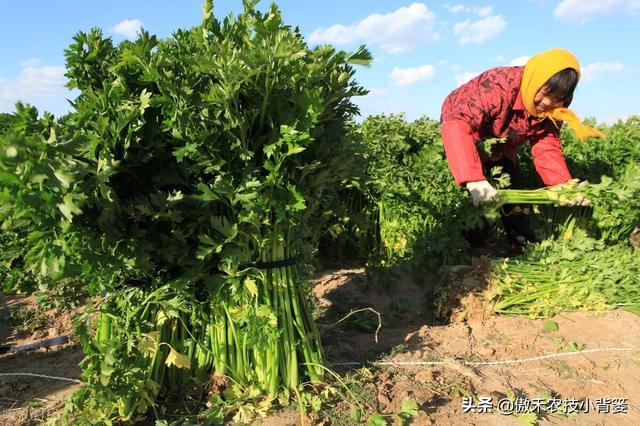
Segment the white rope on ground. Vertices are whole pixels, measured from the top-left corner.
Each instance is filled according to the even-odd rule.
[[[455,360],[462,364],[472,366],[481,366],[504,365],[528,362],[554,358],[581,355],[589,353],[602,352],[640,352],[640,349],[618,348],[599,348],[597,349],[592,349],[572,352],[548,354],[534,357],[516,360],[493,361],[479,362]],[[368,364],[379,366],[422,366],[441,365],[446,363],[443,361],[400,361],[396,362],[390,361],[384,362],[372,362]],[[345,362],[341,363],[333,363],[334,366],[361,365],[366,363],[360,362]]]
[[[81,381],[76,379],[64,377],[46,375],[42,374],[30,373],[0,373],[0,377],[30,377],[48,379],[53,380],[66,381],[74,383],[82,383]]]
[[[504,365],[542,360],[547,359],[580,355],[599,352],[640,352],[640,349],[628,348],[598,348],[579,351],[560,353],[548,354],[535,357],[514,360],[492,361],[480,362],[456,360],[462,364],[472,366],[483,366]],[[372,362],[369,364],[380,366],[428,366],[445,364],[445,361],[388,361],[386,362]],[[83,383],[79,380],[70,378],[32,373],[0,373],[0,377],[31,377],[72,382],[73,383]],[[335,366],[362,365],[364,362],[344,362],[331,364]]]

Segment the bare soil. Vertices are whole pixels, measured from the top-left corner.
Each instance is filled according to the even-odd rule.
[[[552,319],[558,326],[557,331],[545,331],[546,320],[492,315],[484,299],[486,260],[478,259],[470,266],[445,270],[447,292],[441,297],[434,297],[433,289],[440,276],[430,276],[416,282],[408,273],[400,273],[393,284],[385,277],[368,276],[363,269],[326,270],[311,279],[319,306],[318,322],[329,362],[345,381],[353,380],[361,389],[362,404],[374,412],[391,414],[400,411],[403,399],[410,398],[419,405],[418,416],[409,423],[415,425],[640,425],[640,317],[624,311],[564,313]],[[22,425],[37,424],[63,406],[64,398],[79,385],[52,380],[0,376],[0,424]],[[69,344],[49,349],[17,354],[0,355],[0,373],[25,372],[79,378],[82,353],[73,336]],[[498,401],[508,397],[531,401],[539,397],[583,403],[579,413],[542,413],[532,417],[500,414],[496,405]],[[0,324],[0,344],[25,344],[55,335],[71,334],[70,314],[47,312],[45,325],[28,335],[16,335],[8,326]],[[326,410],[306,416],[306,424],[348,424],[349,403],[345,400]],[[262,425],[301,425],[300,417],[293,407],[255,422]],[[480,397],[491,398],[492,412],[465,412],[464,398],[477,406]],[[2,300],[2,310],[17,303],[34,304],[28,297]],[[445,319],[433,317],[434,310],[447,315]],[[619,401],[606,403],[602,398],[624,398]],[[469,364],[504,360],[501,364]],[[609,406],[609,413],[601,412]],[[381,323],[378,330],[378,313]]]
[[[23,306],[38,313],[43,317],[38,326],[32,329],[18,332],[15,327],[10,327],[6,322],[0,321],[0,345],[21,346],[60,336],[69,336],[69,343],[45,349],[0,355],[0,425],[28,425],[40,423],[50,415],[63,407],[67,396],[78,388],[78,384],[66,381],[24,376],[1,376],[7,373],[25,373],[78,379],[81,372],[79,364],[83,356],[80,346],[73,336],[72,313],[64,313],[53,310],[43,312],[39,311],[33,298],[16,296],[0,297],[0,319],[10,309]]]
[[[426,282],[415,282],[406,274],[388,290],[367,284],[363,270],[326,271],[315,278],[316,293],[327,312],[342,313],[369,306],[381,313],[382,325],[376,344],[373,332],[364,333],[353,327],[342,327],[324,335],[324,341],[331,360],[338,369],[342,363],[357,361],[368,364],[376,372],[372,382],[379,413],[399,412],[402,400],[408,396],[420,406],[419,416],[411,422],[416,425],[523,425],[526,417],[499,414],[497,402],[509,396],[531,401],[537,398],[554,398],[559,401],[575,399],[583,404],[578,414],[572,405],[553,414],[543,412],[532,418],[537,424],[580,425],[640,425],[640,317],[624,311],[563,313],[552,319],[558,326],[557,331],[545,331],[546,320],[492,315],[485,299],[487,260],[474,259],[473,265],[444,270],[447,293],[435,299],[432,291],[434,277],[428,277]],[[492,398],[493,412],[464,412],[463,397],[473,398],[475,404],[480,397]],[[448,321],[439,323],[430,316],[434,309],[448,313]],[[470,365],[466,362],[510,361],[499,365]],[[611,405],[601,398],[625,398]],[[400,315],[397,308],[400,299],[404,307]],[[437,362],[432,365],[418,365],[426,362]],[[616,409],[627,413],[612,413]],[[608,404],[610,413],[604,413]]]

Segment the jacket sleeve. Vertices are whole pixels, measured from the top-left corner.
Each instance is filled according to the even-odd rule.
[[[470,126],[466,121],[454,119],[445,121],[441,124],[441,132],[444,146],[449,168],[457,184],[461,185],[467,182],[472,182],[486,179],[484,175],[481,160],[475,144],[474,132]]]
[[[531,152],[533,157],[533,161],[538,174],[546,186],[550,186],[564,183],[571,179],[570,173],[566,164],[561,146],[561,142],[558,133],[551,132],[545,134],[538,139],[531,142]]]
[[[500,89],[504,84],[500,83],[503,76],[500,69],[493,69],[484,72],[455,90],[448,95],[443,104],[441,114],[441,129],[446,155],[450,170],[457,184],[461,185],[467,182],[485,180],[480,156],[476,147],[476,142],[479,138],[480,129],[490,123],[499,112],[501,107],[504,103],[504,92]]]

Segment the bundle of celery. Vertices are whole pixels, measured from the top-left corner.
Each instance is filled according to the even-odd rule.
[[[590,184],[586,182],[578,183],[574,181],[554,187],[530,190],[498,190],[499,198],[499,205],[507,204],[530,205],[536,206],[528,210],[534,213],[543,213],[542,221],[556,225],[561,224],[566,225],[571,219],[577,219],[583,224],[591,218],[591,226],[599,237],[609,243],[614,243],[625,240],[633,229],[640,224],[640,165],[632,163],[628,165],[616,180],[602,175],[600,183]]]
[[[490,291],[494,309],[497,313],[535,317],[548,317],[564,311],[594,310],[599,311],[618,307],[640,314],[640,253],[625,243],[609,246],[602,241],[588,237],[584,231],[577,229],[570,238],[546,241],[528,246],[524,256],[516,259],[495,260],[492,270]]]
[[[219,20],[213,17],[213,1],[206,0],[201,26],[176,32],[163,41],[142,30],[138,38],[115,45],[97,29],[77,34],[66,52],[69,85],[79,91],[71,112],[57,123],[49,114],[40,120],[34,108],[21,108],[7,137],[1,135],[0,166],[0,221],[3,229],[25,236],[24,270],[49,278],[43,282],[53,290],[65,277],[84,283],[88,296],[107,292],[97,315],[87,314],[82,337],[86,386],[78,395],[78,424],[96,424],[129,421],[163,411],[156,403],[192,386],[210,394],[212,408],[247,393],[270,400],[297,390],[303,382],[322,378],[324,356],[309,305],[309,283],[296,273],[317,244],[325,196],[337,183],[350,177],[353,169],[352,142],[347,130],[357,109],[351,98],[367,92],[354,81],[354,64],[368,64],[371,55],[363,47],[352,53],[337,51],[330,46],[310,48],[296,28],[283,24],[281,13],[274,4],[263,13],[252,0],[244,0],[244,12]]]
[[[498,191],[500,204],[534,204],[543,205],[547,204],[564,205],[569,205],[580,194],[582,194],[581,189],[571,186],[558,186],[531,190],[521,189],[499,189]]]

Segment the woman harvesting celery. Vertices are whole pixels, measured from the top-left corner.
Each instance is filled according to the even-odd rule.
[[[600,132],[582,124],[574,112],[567,108],[573,99],[573,93],[580,76],[579,62],[572,53],[562,49],[553,49],[532,56],[525,66],[501,67],[488,70],[452,92],[443,102],[441,132],[450,170],[458,185],[466,185],[475,206],[496,200],[498,195],[496,189],[488,182],[486,177],[492,167],[499,166],[510,175],[512,188],[522,188],[522,181],[517,161],[517,153],[521,145],[529,141],[535,167],[544,184],[549,186],[567,183],[571,178],[562,151],[559,132],[562,121],[566,121],[580,140],[593,136],[603,137]],[[536,239],[525,217],[512,211],[513,207],[504,206],[502,219],[508,239],[515,246]],[[503,138],[504,143],[498,144],[488,155],[477,148],[479,143],[489,138]],[[484,235],[473,235],[471,239],[478,239]]]

